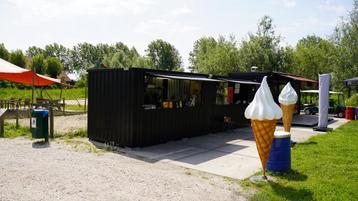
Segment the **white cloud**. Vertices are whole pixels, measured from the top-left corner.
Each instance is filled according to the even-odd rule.
[[[327,0],[328,1],[325,1],[322,5],[321,3],[318,7],[319,10],[327,12],[334,12],[341,15],[346,13],[346,9],[343,5],[335,4],[334,4]]]
[[[144,12],[151,6],[155,4],[153,0],[50,0],[33,0],[29,1],[25,0],[9,0],[9,3],[13,5],[23,16],[31,18],[35,16],[41,16],[44,18],[51,18],[62,17],[71,16],[69,17],[84,15],[111,15],[132,14],[136,15]]]
[[[135,31],[140,34],[152,35],[158,33],[158,30],[161,30],[161,32],[166,34],[167,35],[175,35],[178,33],[189,33],[199,31],[201,28],[197,26],[194,26],[183,23],[178,22],[178,21],[167,19],[150,19],[140,23],[136,26]]]
[[[190,14],[192,11],[191,9],[187,8],[178,8],[173,10],[172,9],[171,15],[175,17],[178,16]]]
[[[282,0],[283,5],[286,7],[295,7],[297,3],[296,2],[295,0]]]
[[[279,5],[283,5],[284,7],[291,8],[295,7],[297,3],[296,0],[273,0],[272,2],[275,4]]]

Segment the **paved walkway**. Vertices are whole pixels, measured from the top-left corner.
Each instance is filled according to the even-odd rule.
[[[184,167],[219,175],[229,177],[236,179],[245,179],[261,169],[260,162],[251,128],[248,127],[222,133],[211,134],[203,136],[171,142],[144,148],[136,148],[132,149],[128,148],[122,149],[123,152],[141,158],[145,160],[154,162],[158,161],[170,163]],[[298,142],[304,142],[313,135],[324,134],[323,132],[316,132],[311,129],[313,128],[301,127],[293,127],[291,130],[291,140]],[[334,129],[347,122],[345,119],[336,119],[328,126],[334,128]],[[283,130],[282,126],[278,126],[276,130]]]
[[[81,104],[79,105],[84,105],[85,101],[85,99],[80,99],[76,100],[65,100],[65,103],[69,105],[76,105]],[[88,102],[87,103],[88,105]]]

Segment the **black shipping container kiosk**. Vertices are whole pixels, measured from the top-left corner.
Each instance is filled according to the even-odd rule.
[[[240,127],[249,125],[249,121],[244,116],[244,110],[253,98],[255,91],[259,85],[257,82],[202,74],[154,70],[141,68],[121,68],[115,69],[93,68],[88,71],[88,137],[93,140],[119,146],[136,147],[142,147],[206,134],[221,131],[228,128]]]

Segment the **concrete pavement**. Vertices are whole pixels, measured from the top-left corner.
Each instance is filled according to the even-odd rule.
[[[127,148],[120,150],[127,154],[153,162],[164,162],[173,164],[188,168],[237,179],[245,179],[261,169],[261,165],[253,135],[250,127],[224,132],[212,134],[178,141],[174,141],[163,144],[142,148]],[[325,134],[322,132],[317,132],[312,130],[312,128],[302,127],[292,127],[291,132],[291,139],[299,143],[308,140],[312,135]],[[334,129],[347,122],[345,119],[336,119],[328,126]],[[283,126],[277,126],[277,130],[283,130]]]

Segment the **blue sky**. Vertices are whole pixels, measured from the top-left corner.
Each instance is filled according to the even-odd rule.
[[[247,36],[247,32],[256,32],[258,20],[264,15],[268,15],[273,18],[277,33],[283,37],[283,45],[295,45],[299,39],[309,34],[315,34],[325,38],[330,35],[341,16],[347,16],[347,12],[352,8],[353,0],[252,0],[248,1],[240,0],[149,0],[8,0],[0,0],[0,42],[4,43],[8,49],[25,49],[33,45],[43,47],[47,44],[55,42],[71,47],[79,42],[102,43],[113,43],[120,41],[130,46],[135,46],[142,55],[150,41],[160,38],[172,43],[179,51],[184,60],[184,66],[188,66],[188,56],[193,46],[194,41],[204,36],[213,36],[213,37],[234,35],[239,42]]]

